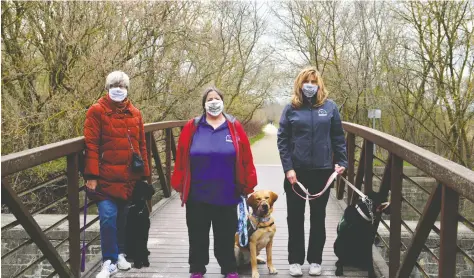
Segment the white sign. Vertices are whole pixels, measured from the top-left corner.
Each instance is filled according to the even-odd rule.
[[[378,119],[381,118],[381,110],[379,109],[371,109],[369,110],[368,111],[368,117],[369,119],[376,118]]]

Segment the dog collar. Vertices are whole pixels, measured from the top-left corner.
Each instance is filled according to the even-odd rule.
[[[252,218],[253,216],[257,221],[258,223],[262,222],[266,222],[270,220],[270,217],[261,217],[257,216],[254,214],[252,214]]]
[[[249,217],[250,223],[251,224],[253,229],[256,230],[256,229],[268,227],[274,224],[274,222],[266,226],[264,226],[258,227],[259,223],[262,223],[270,221],[270,217],[265,217],[265,218],[257,216],[253,214]],[[256,220],[256,223],[253,222]]]
[[[372,220],[366,215],[365,214],[357,204],[355,207],[360,215],[366,220],[370,222],[372,222]]]

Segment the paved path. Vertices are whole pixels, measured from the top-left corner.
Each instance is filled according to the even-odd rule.
[[[169,198],[153,214],[148,245],[151,253],[150,258],[151,265],[149,268],[135,269],[125,272],[120,272],[113,277],[189,277],[188,270],[188,239],[184,208],[180,207],[180,201],[177,193]],[[286,197],[283,193],[283,173],[280,163],[276,142],[276,134],[275,129],[269,128],[266,136],[252,146],[259,182],[257,189],[270,189],[279,194],[279,198],[274,206],[274,214],[277,230],[274,241],[273,253],[274,263],[279,272],[278,276],[270,275],[265,265],[259,265],[259,270],[261,277],[289,277],[287,255],[287,242],[288,234],[286,216]],[[336,237],[337,224],[342,214],[340,203],[331,191],[331,196],[327,208],[326,228],[327,232],[327,239],[323,254],[323,277],[334,277],[336,257],[333,251],[333,244]],[[206,278],[221,277],[219,265],[213,255],[213,239],[211,231],[210,254],[210,263],[207,268]],[[345,277],[366,277],[368,273],[351,268],[345,268]],[[309,230],[309,204],[306,208],[306,219],[305,228],[307,245]],[[249,266],[239,270],[241,277],[251,277],[251,271]],[[303,267],[304,277],[308,277],[309,267],[307,263]],[[261,255],[265,258],[265,251]]]

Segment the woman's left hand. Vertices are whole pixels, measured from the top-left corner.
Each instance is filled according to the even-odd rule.
[[[339,175],[343,174],[344,170],[345,172],[345,167],[341,166],[340,166],[337,164],[335,164],[335,171],[337,171]]]

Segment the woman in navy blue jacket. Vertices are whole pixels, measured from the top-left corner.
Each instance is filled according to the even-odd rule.
[[[287,218],[289,235],[288,246],[288,258],[291,276],[302,276],[301,266],[304,262],[305,257],[304,230],[304,217],[306,201],[297,195],[292,189],[292,185],[298,181],[306,187],[311,194],[319,193],[334,170],[341,174],[347,166],[346,147],[343,128],[337,106],[332,100],[327,99],[328,94],[324,86],[323,79],[315,67],[309,67],[301,71],[295,79],[291,104],[286,106],[281,116],[278,133],[278,146],[281,160],[286,177],[284,184],[287,200]],[[329,189],[320,197],[310,201],[310,233],[307,260],[310,265],[309,275],[321,275],[322,253],[326,238],[325,227],[326,206],[329,198]],[[302,195],[306,194],[296,186],[295,189]],[[333,166],[333,156],[336,163]]]

